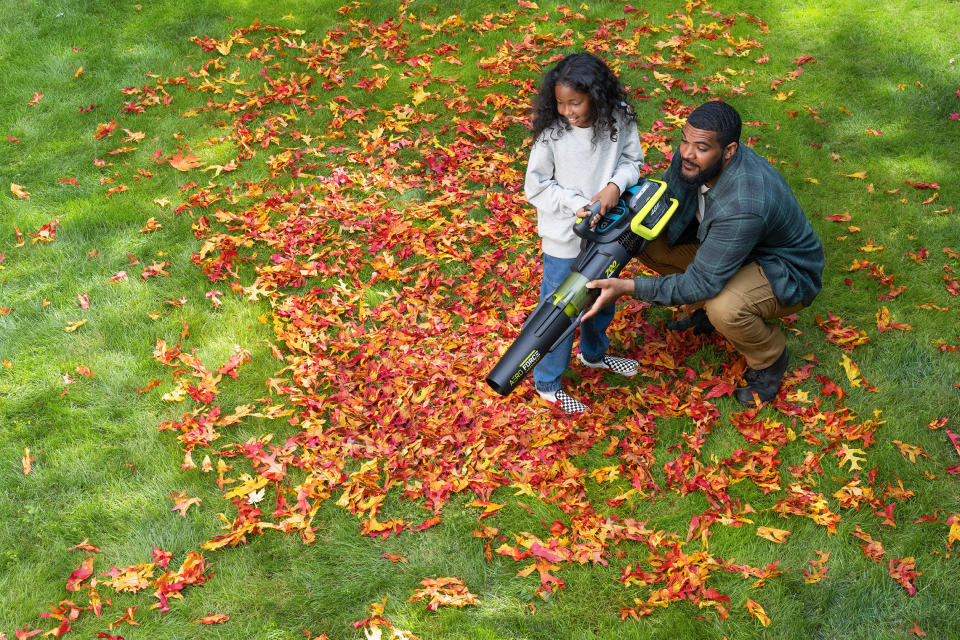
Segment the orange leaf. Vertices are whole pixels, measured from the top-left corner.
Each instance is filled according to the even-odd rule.
[[[770,626],[771,620],[766,613],[762,606],[748,598],[744,606],[747,608],[751,615],[757,619],[765,627]]]
[[[196,155],[189,153],[185,156],[181,153],[178,153],[170,158],[169,159],[169,164],[180,171],[186,171],[203,165],[204,163]]]
[[[791,531],[762,526],[757,526],[756,535],[768,540],[782,545],[786,540],[787,536],[791,535]]]
[[[200,504],[201,499],[197,497],[191,497],[184,491],[175,491],[168,496],[174,501],[175,505],[170,511],[179,511],[182,517],[185,517],[187,511],[191,506]]]
[[[10,188],[11,192],[19,198],[24,199],[29,199],[30,195],[23,186],[11,183]]]
[[[217,624],[222,624],[230,619],[228,615],[224,614],[211,614],[199,619],[192,622],[199,623],[208,625]]]

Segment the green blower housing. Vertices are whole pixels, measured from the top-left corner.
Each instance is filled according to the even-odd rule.
[[[594,280],[617,277],[629,260],[643,252],[649,242],[659,235],[677,208],[677,200],[664,198],[667,184],[659,180],[643,179],[639,184],[626,190],[615,207],[606,212],[591,229],[590,221],[600,210],[599,202],[594,203],[590,215],[580,219],[574,226],[574,232],[583,239],[582,248],[568,276],[547,300],[538,305],[525,322],[517,338],[486,377],[486,383],[497,393],[506,396],[517,386],[539,361],[578,326],[583,315],[597,297],[597,292],[586,288],[587,283]]]

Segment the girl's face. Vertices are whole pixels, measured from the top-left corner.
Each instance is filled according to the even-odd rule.
[[[556,83],[554,91],[558,113],[574,127],[586,128],[591,126],[593,121],[590,97],[587,93],[581,92],[566,84]]]

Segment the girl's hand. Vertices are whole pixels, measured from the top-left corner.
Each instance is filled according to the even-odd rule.
[[[620,191],[618,186],[613,183],[609,183],[598,194],[594,196],[590,203],[576,212],[576,215],[580,218],[590,215],[590,206],[599,201],[600,203],[600,214],[594,215],[590,222],[590,228],[592,229],[602,216],[610,209],[616,206],[620,196]]]
[[[620,196],[620,189],[615,183],[609,183],[591,200],[591,204],[599,200],[601,204],[601,215],[606,213],[610,209],[616,206]]]

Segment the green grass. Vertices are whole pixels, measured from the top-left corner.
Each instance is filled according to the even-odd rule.
[[[91,637],[136,605],[139,628],[123,624],[111,632],[130,638],[302,638],[304,628],[339,639],[364,637],[352,624],[368,616],[367,606],[388,597],[384,614],[395,626],[427,638],[905,638],[914,621],[933,638],[958,636],[957,557],[946,553],[947,515],[960,512],[960,485],[943,469],[960,462],[942,429],[928,430],[928,422],[944,416],[954,432],[960,417],[960,354],[937,351],[935,340],[957,345],[956,299],[943,288],[944,265],[960,269],[941,249],[960,249],[955,151],[960,141],[960,123],[947,118],[960,110],[960,58],[952,36],[960,30],[957,2],[871,4],[841,2],[717,2],[715,10],[760,16],[769,34],[741,20],[734,33],[759,40],[764,48],[740,59],[713,55],[724,42],[696,42],[690,79],[698,81],[728,66],[749,82],[747,94],[727,96],[748,120],[767,124],[743,129],[757,151],[777,162],[823,241],[827,255],[823,292],[787,337],[793,355],[815,354],[816,369],[851,393],[846,403],[863,421],[879,409],[882,421],[862,472],[878,467],[878,491],[899,477],[917,496],[896,505],[896,529],[881,526],[869,507],[843,511],[831,496],[852,474],[826,454],[818,487],[842,519],[834,537],[806,518],[751,514],[754,524],[792,530],[788,544],[774,545],[743,529],[713,525],[709,550],[720,558],[762,567],[778,560],[783,574],[752,590],[754,580],[715,571],[708,584],[730,598],[728,621],[682,601],[637,620],[619,621],[617,611],[650,591],[618,583],[623,567],[647,560],[648,547],[626,542],[606,566],[568,567],[557,573],[568,587],[545,600],[536,596],[537,576],[516,577],[523,565],[498,555],[486,562],[470,492],[452,496],[437,527],[380,540],[361,536],[361,520],[327,500],[314,517],[315,544],[274,532],[249,536],[247,545],[205,553],[216,575],[204,585],[188,587],[165,615],[150,611],[152,589],[115,596],[99,621],[84,611],[69,637]],[[160,400],[172,388],[170,370],[151,358],[157,339],[192,350],[209,369],[226,362],[236,343],[252,353],[236,380],[224,375],[216,401],[225,411],[271,394],[263,380],[286,375],[267,342],[277,343],[267,300],[252,302],[230,290],[231,278],[213,283],[190,261],[201,245],[190,230],[201,214],[212,218],[215,207],[178,216],[153,200],[166,197],[176,207],[191,191],[182,184],[264,179],[270,147],[233,174],[183,173],[147,162],[157,147],[170,156],[185,142],[207,163],[228,161],[230,146],[199,144],[223,133],[216,113],[181,119],[183,110],[203,105],[208,95],[175,90],[173,107],[125,117],[121,89],[196,71],[210,56],[188,40],[192,36],[220,38],[254,21],[305,30],[304,39],[318,41],[346,17],[334,12],[339,4],[281,2],[268,4],[228,2],[0,4],[0,253],[0,308],[14,309],[0,320],[0,370],[0,635],[28,626],[48,630],[56,622],[38,615],[67,598],[85,607],[87,594],[63,587],[87,553],[66,550],[86,538],[100,547],[95,573],[148,561],[154,545],[175,554],[171,567],[222,531],[219,511],[234,519],[236,511],[212,482],[216,474],[180,470],[184,455],[172,432],[156,429],[196,406]],[[627,480],[602,485],[585,478],[585,494],[600,514],[630,517],[684,537],[691,516],[710,507],[703,494],[664,491],[651,500],[631,499],[616,510],[603,502],[630,487]],[[463,67],[436,60],[433,75],[458,78],[470,98],[482,98],[480,60],[520,36],[507,26],[489,31],[457,31],[414,45],[426,49],[447,41],[458,45]],[[411,101],[410,81],[396,69],[370,69],[378,61],[353,48],[344,65],[359,70],[341,89],[314,92],[324,105],[334,94],[385,108]],[[498,527],[509,545],[524,530],[545,540],[550,523],[570,519],[558,506],[503,487],[490,499],[509,506],[482,523]],[[849,354],[879,393],[849,388],[839,358],[813,319],[829,312],[868,332],[871,342]],[[424,577],[460,576],[482,606],[432,611],[409,599]],[[887,565],[868,561],[850,534],[858,525],[884,543],[887,559],[915,556],[920,575],[913,599],[887,575]],[[732,398],[715,401],[723,416],[707,439],[701,459],[726,458],[746,444],[725,417],[737,409]],[[300,430],[283,419],[251,418],[225,431],[219,447],[273,433],[275,445]],[[681,435],[695,428],[687,418],[659,418],[653,475],[660,485]],[[856,258],[881,263],[907,291],[888,303],[876,300],[888,287],[847,266]],[[420,522],[430,515],[420,501],[401,500],[396,489],[387,496],[382,516]],[[435,184],[396,193],[384,189],[383,201],[399,212],[435,196]],[[729,492],[760,511],[780,499],[743,480]],[[675,91],[638,104],[641,132],[663,114],[656,109],[668,94],[695,105],[699,99]],[[571,460],[586,471],[618,462],[603,455],[609,436]],[[814,56],[797,80],[779,85],[791,98],[774,102],[769,82],[794,70],[794,57]],[[623,17],[624,3],[609,0],[571,8],[595,19]],[[816,550],[831,551],[828,576],[815,585],[802,581]],[[513,2],[475,3],[459,10],[468,21],[518,8]],[[398,15],[395,4],[376,1],[347,16],[380,22]],[[878,333],[873,315],[883,304],[912,331]],[[799,440],[781,448],[781,476],[815,447]],[[730,360],[725,351],[706,345],[687,361],[693,369]],[[675,24],[676,2],[647,5],[652,25]],[[385,89],[371,95],[351,84],[375,73],[395,74]],[[322,136],[330,114],[320,107],[312,119],[300,108],[298,126]],[[169,510],[174,490],[203,499],[182,518]],[[136,152],[112,155],[126,128],[146,133]],[[417,1],[409,11],[439,22],[454,8]],[[761,603],[774,622],[765,629],[742,608],[747,597]],[[387,280],[365,292],[368,310],[402,283]],[[650,71],[622,68],[623,81],[651,92]],[[911,465],[890,441],[922,445],[928,456]],[[575,21],[562,53],[576,49],[594,25]],[[55,241],[31,245],[29,234],[59,217]],[[468,282],[474,266],[454,260],[441,268],[445,276]],[[903,180],[940,183],[939,198],[931,205],[919,204],[933,192],[913,190]],[[503,135],[506,150],[519,149],[527,132],[515,123]],[[436,133],[449,114],[436,99],[421,106],[439,117],[425,126]],[[144,265],[166,260],[171,277],[140,278]],[[464,244],[478,260],[494,249],[490,237]],[[325,276],[286,291],[291,296],[338,281]],[[205,627],[192,622],[214,612],[231,616],[225,625]],[[493,209],[481,200],[468,215],[479,228]],[[94,141],[96,125],[117,119],[114,137]],[[651,381],[640,378],[610,394],[616,400]],[[430,259],[416,251],[396,262],[404,269]],[[533,23],[538,34],[563,31],[553,20]],[[643,317],[654,324],[669,318],[669,311],[650,309]],[[26,186],[31,198],[23,201],[7,191],[10,183]],[[23,475],[20,459],[27,447],[34,458],[31,474]],[[620,438],[624,411],[603,432]],[[531,14],[555,13],[561,2],[543,2]],[[886,247],[879,253],[859,253],[868,238]],[[217,310],[204,295],[215,288],[225,295]],[[915,264],[904,252],[930,251],[925,264]],[[403,162],[422,161],[421,149],[404,149]],[[150,216],[164,225],[155,232],[139,232]],[[142,166],[157,175],[138,183],[132,176]],[[435,83],[428,89],[450,98],[455,88]],[[346,125],[348,151],[362,125]],[[238,268],[245,286],[254,278],[251,264]],[[369,264],[352,264],[364,282],[373,270]],[[402,553],[410,563],[390,563],[381,554]],[[952,308],[946,312],[916,308],[927,301]],[[540,71],[521,67],[512,77],[535,78]],[[938,523],[913,522],[942,508]],[[127,184],[129,191],[104,197],[113,184]],[[823,219],[849,210],[849,224]],[[820,387],[813,378],[801,386],[816,397]],[[81,310],[76,296],[89,293],[90,309]],[[123,269],[130,282],[105,284]],[[83,318],[89,321],[70,334],[63,328]],[[250,468],[235,456],[233,476]],[[262,264],[269,247],[250,247]],[[87,366],[97,377],[77,375],[78,364]],[[450,131],[437,138],[446,146],[456,139]],[[34,107],[26,105],[36,90],[44,96]],[[648,48],[667,33],[640,41]],[[160,387],[138,394],[154,378]],[[863,181],[842,176],[863,170]],[[27,244],[15,247],[15,228]],[[769,64],[751,63],[764,52]]]

